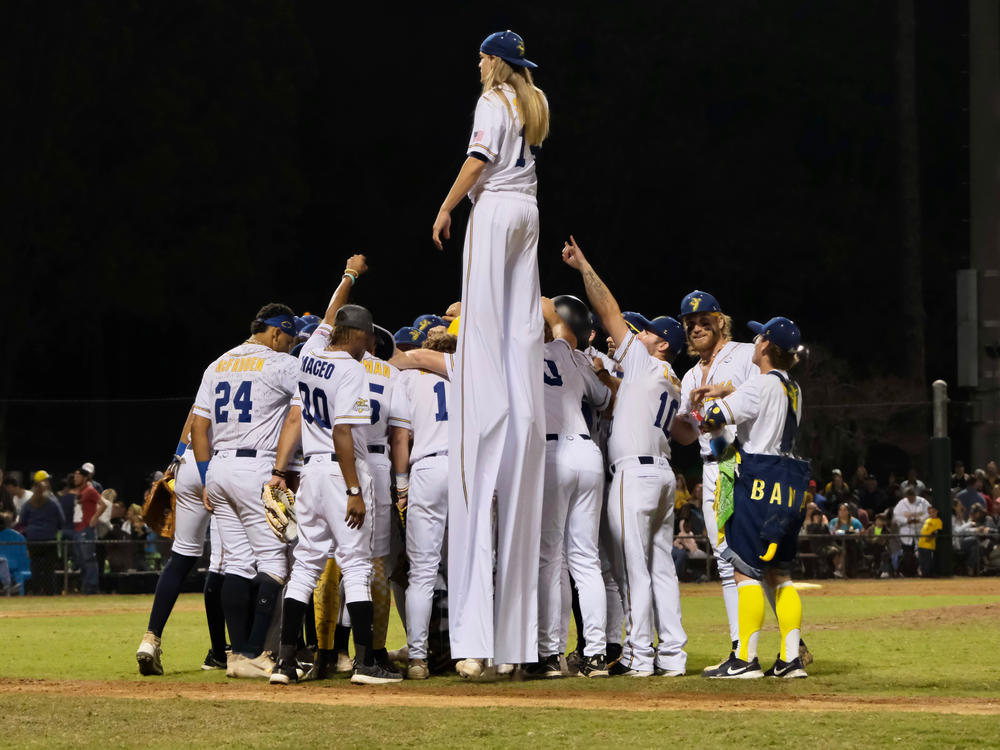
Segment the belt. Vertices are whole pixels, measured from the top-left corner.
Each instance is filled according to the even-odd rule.
[[[650,465],[655,464],[656,460],[653,456],[643,455],[631,457],[639,464],[644,465]],[[610,469],[611,473],[615,473],[616,469],[616,465],[611,463]],[[623,461],[628,459],[622,459]]]
[[[559,439],[560,435],[556,433],[550,433],[546,434],[546,441],[555,441]],[[580,434],[578,435],[567,435],[567,437],[572,438],[578,437],[584,440],[590,440],[592,439],[589,434]]]
[[[258,451],[255,449],[236,449],[235,452],[235,457],[245,458],[248,457],[254,458],[257,457]],[[217,455],[222,451],[216,450],[213,453],[213,455]]]
[[[386,451],[386,445],[377,444],[375,445],[368,445],[367,448],[369,453],[384,454]]]
[[[448,456],[448,450],[444,450],[424,455],[421,459],[426,458],[441,456]]]
[[[328,454],[316,454],[304,457],[303,464],[308,464],[312,458],[317,457],[324,457],[328,455],[332,461],[337,461],[337,454],[333,453]]]

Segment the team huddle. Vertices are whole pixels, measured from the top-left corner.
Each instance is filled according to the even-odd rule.
[[[732,322],[712,295],[695,290],[682,299],[678,318],[624,312],[572,237],[561,252],[566,265],[580,273],[589,305],[572,296],[542,297],[538,281],[535,158],[548,129],[548,101],[534,85],[521,38],[509,31],[490,35],[480,47],[481,96],[465,162],[434,223],[433,238],[440,249],[450,233],[450,212],[467,193],[473,201],[464,248],[462,298],[441,316],[424,315],[394,335],[375,325],[371,311],[349,303],[349,292],[367,270],[365,256],[351,256],[322,319],[297,317],[287,305],[266,304],[251,323],[251,337],[207,366],[169,472],[176,494],[174,547],[157,585],[149,626],[136,654],[141,674],[162,674],[161,636],[181,586],[200,556],[210,526],[212,555],[204,591],[211,643],[203,668],[225,668],[230,677],[262,677],[277,685],[349,670],[354,683],[383,684],[452,670],[469,679],[510,672],[529,677],[683,676],[688,668],[679,586],[672,556],[676,481],[670,462],[670,441],[701,446],[704,517],[718,566],[730,632],[729,656],[702,674],[713,679],[803,678],[810,656],[801,640],[801,602],[788,577],[804,512],[809,465],[793,455],[802,397],[790,374],[800,347],[800,331],[787,317],[751,324],[754,343],[732,342]],[[778,656],[766,673],[756,657],[767,597],[782,630]],[[386,637],[393,599],[407,632],[406,648],[389,655]],[[672,366],[684,350],[697,361],[680,379]],[[570,613],[575,616],[578,644],[566,659]],[[594,348],[596,326],[607,333],[607,353]],[[346,657],[349,634],[354,639],[354,660]]]

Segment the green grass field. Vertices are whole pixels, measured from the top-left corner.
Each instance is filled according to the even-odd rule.
[[[827,582],[820,590],[802,590],[805,613],[804,634],[816,658],[807,680],[707,681],[698,676],[703,667],[725,656],[727,635],[717,584],[682,586],[684,621],[689,637],[688,677],[670,678],[469,683],[453,676],[378,688],[352,686],[343,678],[280,688],[262,682],[230,681],[222,673],[199,670],[208,645],[200,596],[183,595],[163,637],[165,677],[140,678],[133,655],[145,628],[151,596],[121,596],[0,599],[0,701],[0,747],[395,747],[511,747],[615,747],[627,744],[645,747],[782,747],[806,743],[816,748],[882,746],[952,748],[1000,747],[1000,680],[995,644],[1000,612],[1000,579],[956,579],[944,581]],[[778,634],[771,614],[761,638],[761,662],[768,665],[777,648]],[[389,648],[404,644],[403,628],[395,616],[390,629]]]

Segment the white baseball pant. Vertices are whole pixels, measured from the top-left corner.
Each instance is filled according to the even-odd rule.
[[[389,456],[384,453],[369,453],[367,460],[368,470],[372,480],[373,488],[372,504],[374,539],[374,557],[387,557],[390,551],[391,511],[392,502],[390,486],[391,482],[391,466]]]
[[[563,589],[563,561],[576,582],[584,627],[585,655],[603,654],[605,650],[606,604],[598,550],[598,536],[604,477],[601,451],[593,442],[578,435],[568,434],[547,442],[540,548],[539,587],[539,656],[543,658],[560,653],[564,642],[564,620],[569,592]]]
[[[538,214],[534,196],[508,192],[487,192],[480,196],[469,216],[463,262],[462,318],[453,381],[455,412],[449,419],[449,454],[454,466],[449,475],[449,613],[452,656],[459,658],[494,658],[501,663],[534,662],[537,658],[537,594],[541,507],[544,473],[544,410],[542,378],[543,328],[537,260]],[[495,590],[491,514],[495,492],[497,527]]]
[[[370,590],[374,536],[372,512],[373,502],[372,482],[365,463],[359,461],[356,465],[359,483],[367,512],[361,527],[356,529],[349,528],[345,519],[347,511],[347,487],[338,462],[327,455],[313,455],[304,467],[296,501],[298,540],[293,552],[292,570],[285,596],[304,603],[308,602],[326,565],[332,547],[342,574],[343,603],[372,600]]]
[[[615,461],[608,505],[609,527],[617,540],[615,565],[625,614],[626,635],[621,661],[624,666],[637,671],[651,671],[655,668],[684,671],[687,655],[683,648],[688,640],[682,626],[678,582],[672,558],[673,520],[676,481],[669,463],[665,458],[634,456]],[[656,651],[652,645],[658,637]]]
[[[256,457],[237,457],[234,450],[222,450],[213,456],[207,472],[206,487],[209,500],[213,506],[225,558],[226,573],[252,579],[259,573],[267,574],[280,581],[285,581],[288,571],[286,545],[275,536],[266,522],[261,495],[263,485],[270,480],[275,454],[258,452]]]
[[[708,538],[716,560],[722,587],[723,599],[729,627],[731,641],[737,641],[739,637],[738,592],[732,564],[720,556],[727,546],[725,540],[720,543],[718,539],[718,530],[714,506],[716,485],[719,473],[718,463],[705,461],[703,465],[702,496],[702,509]]]
[[[448,518],[448,455],[424,457],[411,467],[406,519],[406,547],[410,565],[405,600],[408,650],[410,659],[426,659],[429,623],[432,612],[433,595],[443,552]]]
[[[205,536],[212,516],[202,503],[202,491],[203,487],[193,454],[181,462],[176,473],[174,490],[176,495],[175,512],[175,530],[171,550],[180,555],[191,557],[201,557],[204,551]],[[219,546],[217,542],[212,545],[213,549]]]

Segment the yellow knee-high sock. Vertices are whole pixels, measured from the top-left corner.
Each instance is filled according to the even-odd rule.
[[[765,598],[760,581],[747,580],[737,583],[738,599],[739,631],[739,642],[737,656],[741,660],[749,662],[756,658],[757,652],[757,643],[763,623],[765,610]]]
[[[334,634],[339,615],[340,607],[339,586],[341,574],[338,566],[334,559],[329,559],[314,591],[314,610],[318,649],[329,650],[333,648]]]
[[[391,607],[391,597],[388,579],[386,575],[385,561],[384,557],[373,558],[373,575],[371,585],[371,590],[373,605],[373,635],[372,648],[376,650],[385,648],[389,618]]]
[[[775,611],[781,636],[780,658],[787,663],[798,656],[802,618],[802,606],[800,596],[790,580],[778,585],[775,595]]]

